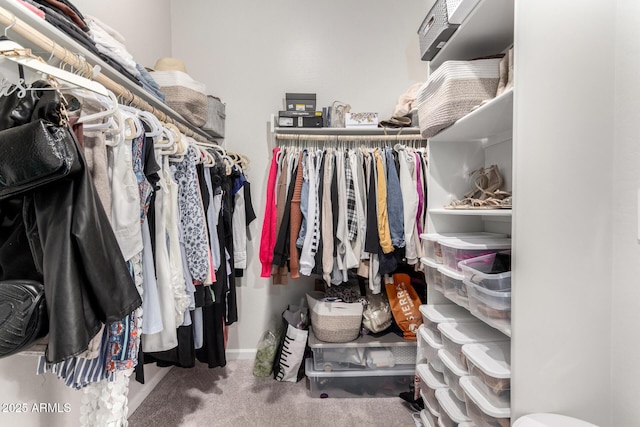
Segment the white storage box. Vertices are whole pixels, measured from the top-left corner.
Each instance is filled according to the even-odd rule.
[[[498,398],[510,397],[510,377],[511,373],[510,364],[510,341],[505,342],[489,343],[469,344],[463,345],[462,351],[466,358],[469,371],[469,375],[477,378],[481,381],[475,383],[479,385],[484,395],[494,394]]]
[[[367,370],[348,370],[327,372],[314,370],[312,361],[309,357],[305,363],[305,373],[308,379],[311,397],[327,398],[386,397],[397,397],[401,392],[406,391],[410,388],[414,380],[415,368]]]
[[[441,332],[444,349],[452,356],[451,361],[462,370],[468,370],[466,358],[462,352],[462,346],[466,344],[476,343],[497,342],[501,342],[509,340],[505,335],[485,324],[480,322],[476,323],[461,323],[457,324],[451,323],[442,323],[437,326]]]
[[[466,396],[466,411],[468,416],[477,427],[491,427],[500,426],[509,427],[511,414],[510,411],[510,399],[500,398],[492,394],[488,395],[484,395],[478,387],[479,379],[471,376],[461,378],[460,383]]]
[[[511,251],[503,251],[505,252],[494,253],[478,257],[472,258],[459,262],[459,266],[464,276],[464,280],[492,291],[509,291],[511,288],[511,271],[507,270],[495,273],[492,273],[497,255],[502,255],[510,257]]]
[[[418,329],[418,333],[417,337],[422,340],[425,345],[423,346],[426,357],[429,364],[438,372],[443,372],[443,367],[442,362],[438,356],[438,351],[444,348],[443,344],[435,334],[430,330],[425,327],[421,327]]]
[[[462,401],[465,401],[465,395],[459,383],[461,377],[468,375],[468,371],[465,369],[461,369],[452,361],[449,353],[444,350],[440,350],[438,354],[443,363],[443,376],[446,384],[454,393],[457,398]]]
[[[430,411],[428,408],[426,408],[420,411],[420,419],[423,425],[423,427],[438,427],[438,416],[434,416]]]
[[[486,289],[465,281],[465,284],[469,298],[469,306],[471,313],[507,334],[510,334],[511,310],[511,292],[503,292],[493,291]]]
[[[444,379],[443,374],[434,370],[430,364],[421,364],[416,366],[416,370],[421,380],[421,384],[420,391],[423,396],[423,401],[435,417],[438,417],[440,413],[440,407],[435,395],[435,391],[440,388],[446,388],[447,386]]]
[[[415,366],[417,350],[417,343],[405,340],[392,332],[378,337],[374,337],[370,335],[365,335],[349,343],[329,343],[319,340],[314,333],[313,328],[309,328],[308,344],[312,351],[314,370],[319,371],[351,370],[356,369],[363,370],[411,368]]]
[[[472,315],[465,308],[453,304],[431,305],[424,304],[419,307],[423,318],[423,325],[431,330],[437,337],[441,337],[441,334],[437,326],[441,323],[478,322],[478,319]]]
[[[424,233],[420,235],[420,237],[423,243],[423,248],[425,255],[425,257],[439,264],[443,264],[442,251],[439,241],[444,239],[455,238],[459,238],[463,239],[470,238],[504,238],[509,237],[505,234],[484,232],[472,232],[456,233],[452,232],[450,233]]]
[[[469,304],[467,292],[467,289],[463,282],[463,274],[457,271],[449,269],[443,265],[440,265],[439,270],[442,274],[443,290],[444,296],[459,305],[469,310]]]
[[[425,265],[425,278],[426,282],[429,286],[433,286],[436,290],[442,293],[444,292],[442,275],[438,269],[439,265],[433,261],[427,258],[421,258],[422,265]]]
[[[511,239],[505,238],[501,239],[444,239],[440,241],[442,247],[443,257],[443,264],[449,268],[457,271],[461,271],[458,263],[465,260],[493,253],[511,249]]]
[[[447,11],[448,17],[448,22],[451,24],[462,24],[465,19],[473,9],[479,2],[479,0],[446,0]]]
[[[452,390],[443,388],[436,391],[436,396],[440,405],[441,409],[439,421],[443,427],[459,427],[461,423],[469,422],[472,420],[467,416],[465,403],[456,398]]]
[[[437,0],[421,24],[418,30],[421,58],[424,61],[429,61],[433,59],[457,29],[458,25],[453,25],[448,22],[448,18],[445,0]]]

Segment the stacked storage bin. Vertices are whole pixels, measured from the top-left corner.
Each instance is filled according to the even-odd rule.
[[[407,341],[392,332],[377,338],[369,335],[362,336],[353,341],[345,343],[331,343],[319,341],[310,327],[308,343],[313,355],[306,360],[305,369],[311,396],[323,398],[372,397],[397,397],[400,393],[409,391],[414,378],[417,342]]]

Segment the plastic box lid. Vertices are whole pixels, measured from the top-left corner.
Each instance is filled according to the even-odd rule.
[[[503,342],[491,342],[462,345],[462,351],[469,361],[470,361],[484,373],[491,377],[501,379],[507,379],[511,377],[510,362],[510,342],[507,341]]]
[[[443,335],[455,343],[461,345],[473,343],[494,342],[506,341],[510,339],[507,336],[493,328],[485,324],[479,322],[477,323],[442,323],[438,325],[438,328]]]
[[[477,239],[459,239],[455,238],[453,239],[443,239],[440,241],[441,245],[455,249],[468,250],[482,250],[486,249],[490,250],[495,249],[511,249],[511,238],[499,238]]]
[[[339,377],[343,378],[350,377],[399,376],[408,376],[415,377],[415,368],[391,369],[381,369],[373,370],[369,369],[365,370],[353,370],[331,371],[318,371],[314,370],[313,362],[311,358],[307,358],[305,362],[305,374],[311,378],[334,378]]]
[[[437,269],[441,264],[436,263],[436,262],[429,258],[423,257],[421,258],[420,259],[421,263],[430,267],[435,268]]]
[[[457,399],[450,388],[440,388],[435,391],[436,397],[441,407],[454,422],[457,423],[467,422],[472,421],[467,416],[465,403]]]
[[[474,237],[483,238],[505,238],[509,235],[502,233],[480,232],[446,232],[444,233],[426,233],[420,234],[420,239],[428,241],[438,241],[442,239],[453,238],[476,238]]]
[[[440,388],[447,387],[442,374],[435,371],[432,368],[428,363],[417,365],[416,370],[422,382],[423,382],[430,388],[434,390]]]
[[[443,348],[443,344],[434,336],[434,331],[430,330],[431,329],[424,327],[426,328],[419,328],[419,333],[421,337],[428,345],[437,350]]]
[[[459,377],[462,377],[470,374],[467,370],[460,369],[458,365],[452,361],[452,357],[446,349],[442,349],[438,351],[438,356],[445,366],[454,374]]]
[[[478,378],[470,376],[460,378],[460,385],[464,391],[467,398],[469,398],[486,414],[496,418],[510,418],[511,414],[510,407],[510,400],[508,396],[500,397],[492,394],[490,395],[486,395],[482,393],[476,383],[480,381]]]
[[[447,276],[456,280],[462,281],[464,278],[464,274],[460,272],[453,270],[448,267],[441,264],[438,265],[438,270],[443,274]]]
[[[315,335],[313,331],[313,327],[309,327],[309,333],[308,344],[310,348],[343,348],[364,347],[368,348],[379,347],[416,347],[416,341],[409,341],[398,335],[390,332],[380,336],[364,335],[359,336],[356,340],[345,343],[331,343],[319,340]]]
[[[479,320],[470,313],[467,309],[454,304],[448,304],[434,305],[422,304],[419,308],[423,316],[424,316],[433,323],[441,323],[477,321]]]
[[[438,427],[432,425],[431,420],[427,415],[426,417],[425,411],[429,411],[426,408],[420,411],[420,418],[424,427]],[[423,400],[424,401],[425,401],[424,397]]]

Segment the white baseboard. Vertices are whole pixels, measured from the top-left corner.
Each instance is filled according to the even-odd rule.
[[[226,350],[226,360],[238,360],[255,359],[256,351],[258,351],[254,348],[252,349],[230,349]]]

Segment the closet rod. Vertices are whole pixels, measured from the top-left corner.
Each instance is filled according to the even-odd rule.
[[[374,141],[421,141],[426,140],[419,135],[316,135],[294,134],[276,134],[275,136],[277,140],[298,141],[316,141],[351,142]]]
[[[194,138],[197,142],[216,143],[200,135],[162,111],[154,107],[146,101],[133,93],[122,85],[112,80],[100,72],[95,73],[94,68],[89,62],[81,58],[65,48],[59,45],[5,9],[0,7],[0,25],[14,32],[58,59],[64,64],[81,71],[83,76],[96,81],[110,90],[126,103],[139,109],[152,113],[162,122],[174,124],[183,134]]]

